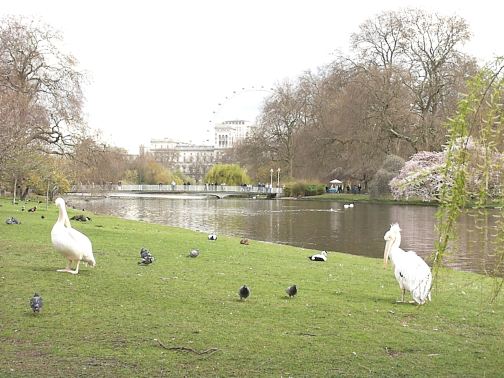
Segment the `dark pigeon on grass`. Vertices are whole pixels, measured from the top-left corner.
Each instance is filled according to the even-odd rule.
[[[28,209],[28,212],[35,212],[37,209],[37,207],[35,206],[33,207]]]
[[[245,285],[244,285],[240,287],[239,292],[240,300],[245,299],[250,295],[250,289]]]
[[[154,258],[148,250],[142,247],[140,252],[141,260],[138,264],[145,265],[147,265],[151,264],[154,260]]]
[[[82,214],[78,215],[75,215],[70,218],[72,220],[74,220],[84,222],[91,221],[91,218],[86,216]]]
[[[5,222],[5,223],[10,225],[11,224],[21,224],[21,222],[15,218],[13,217],[9,217]]]
[[[196,249],[194,249],[190,251],[189,256],[189,257],[193,257],[194,258],[199,256],[199,251]]]
[[[43,305],[43,301],[41,296],[37,293],[35,293],[33,297],[30,300],[30,305],[34,313],[39,313]]]
[[[289,286],[286,290],[287,295],[288,293],[289,298],[294,297],[297,293],[297,286],[295,285],[291,285],[293,286]]]

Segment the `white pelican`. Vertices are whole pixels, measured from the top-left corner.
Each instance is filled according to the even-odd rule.
[[[419,304],[424,304],[427,299],[431,301],[431,295],[432,275],[429,267],[422,258],[417,255],[414,251],[410,251],[406,252],[400,248],[401,239],[400,226],[396,223],[391,225],[390,230],[383,236],[386,243],[384,253],[384,268],[387,264],[389,256],[394,266],[394,273],[397,281],[402,291],[401,302],[404,302],[404,294],[406,290],[410,291],[415,302]]]
[[[51,237],[52,243],[55,249],[67,258],[68,261],[65,269],[56,270],[59,272],[67,272],[73,274],[77,274],[81,260],[93,267],[96,265],[92,250],[92,244],[88,237],[71,227],[70,221],[67,213],[64,200],[61,198],[57,198],[55,202],[59,209],[59,214],[58,219],[54,225],[51,232]],[[76,261],[75,271],[70,268],[73,261]]]

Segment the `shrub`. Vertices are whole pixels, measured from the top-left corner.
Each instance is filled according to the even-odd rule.
[[[284,195],[290,197],[307,196],[322,195],[325,191],[325,185],[318,183],[294,182],[292,183],[286,183],[284,190]]]
[[[389,184],[392,179],[397,175],[405,163],[404,159],[396,155],[388,155],[382,164],[382,166],[375,174],[373,178],[370,183],[369,193],[371,198],[384,197],[391,194],[391,190]]]

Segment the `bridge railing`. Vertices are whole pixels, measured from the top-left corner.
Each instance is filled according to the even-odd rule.
[[[187,192],[193,192],[197,193],[212,192],[240,193],[269,194],[282,194],[284,189],[272,187],[246,185],[240,186],[231,186],[222,184],[214,185],[210,184],[192,185],[178,185],[164,184],[152,185],[140,184],[136,185],[126,184],[122,185],[110,184],[104,185],[76,185],[72,187],[72,192],[85,192],[108,191],[141,192],[172,192],[176,193]]]

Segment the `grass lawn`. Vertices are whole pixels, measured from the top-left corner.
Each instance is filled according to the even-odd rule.
[[[504,375],[504,302],[501,296],[490,306],[488,300],[494,281],[479,275],[448,270],[441,273],[432,295],[433,301],[423,306],[394,303],[401,293],[390,266],[384,271],[382,260],[331,252],[326,263],[311,262],[306,258],[314,251],[253,241],[248,245],[239,244],[239,239],[220,235],[216,241],[209,241],[206,234],[176,228],[84,213],[93,219],[87,223],[72,222],[74,227],[89,236],[93,243],[97,265],[93,270],[82,263],[79,275],[55,272],[67,263],[51,246],[50,231],[57,217],[57,208],[52,204],[47,211],[43,204],[35,213],[21,212],[21,204],[15,206],[2,198],[0,206],[0,376],[150,376],[454,376],[495,377]],[[44,306],[40,314],[33,314],[28,302],[35,291],[43,296]],[[147,247],[156,259],[152,265],[140,266],[140,247]],[[238,290],[245,283],[252,289],[248,300],[239,301]],[[284,291],[290,284],[298,284],[298,295],[290,300]],[[20,219],[21,225],[8,225],[4,222],[10,215]],[[200,249],[199,258],[186,257],[192,248]],[[69,209],[69,217],[82,212]]]

